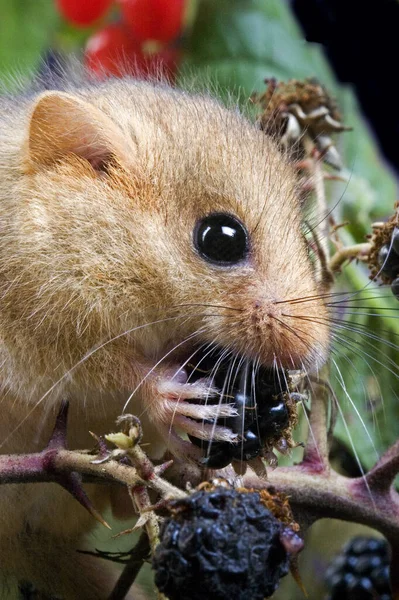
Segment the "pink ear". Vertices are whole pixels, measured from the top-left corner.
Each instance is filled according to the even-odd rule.
[[[91,104],[71,95],[60,92],[45,92],[38,99],[34,107],[29,125],[28,148],[28,158],[31,166],[49,164],[67,154],[73,153],[87,160],[96,168],[101,168],[113,155],[125,164],[131,162],[132,151],[129,141],[115,123],[104,113]]]

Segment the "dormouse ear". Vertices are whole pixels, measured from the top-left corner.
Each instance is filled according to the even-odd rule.
[[[111,157],[115,156],[124,164],[131,163],[132,151],[129,141],[118,127],[108,116],[91,104],[73,96],[62,92],[45,92],[38,99],[33,109],[29,125],[28,142],[28,158],[30,166],[50,164],[64,155],[72,153],[89,161],[95,169],[101,169]]]

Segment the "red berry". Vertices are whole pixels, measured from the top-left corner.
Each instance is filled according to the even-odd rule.
[[[145,60],[140,45],[134,38],[131,32],[126,26],[118,24],[112,24],[94,34],[87,42],[85,54],[85,63],[87,68],[97,77],[101,79],[109,75],[122,76],[126,74],[135,75],[140,74],[145,67]]]
[[[89,25],[101,17],[107,10],[113,1],[111,0],[56,0],[60,12],[64,17],[66,19],[77,25],[83,26],[87,26]]]
[[[181,30],[184,12],[185,0],[118,0],[125,20],[132,30],[135,36],[142,41],[149,40],[154,40],[166,43],[176,38]]]
[[[175,48],[165,48],[158,53],[145,56],[145,61],[143,71],[139,74],[142,76],[153,77],[157,78],[162,77],[166,78],[170,82],[174,81],[181,57],[181,53],[179,49]]]

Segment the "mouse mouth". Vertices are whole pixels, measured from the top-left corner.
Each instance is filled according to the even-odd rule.
[[[234,355],[222,348],[213,347],[212,349],[198,349],[185,364],[184,369],[187,376],[187,383],[194,383],[200,380],[208,380],[210,388],[216,389],[218,393],[205,399],[196,399],[189,401],[198,404],[215,405],[215,418],[199,422],[228,428],[237,435],[238,443],[204,440],[192,435],[188,436],[191,442],[202,449],[204,456],[202,462],[206,467],[216,469],[223,468],[234,460],[248,461],[261,456],[265,457],[281,440],[285,440],[289,447],[293,445],[291,431],[297,420],[296,403],[291,396],[293,386],[289,372],[283,369],[262,367],[257,362],[238,355]],[[219,418],[217,414],[220,406],[228,403],[236,409],[237,416]]]

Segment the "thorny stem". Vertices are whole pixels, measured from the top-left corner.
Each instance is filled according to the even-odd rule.
[[[141,515],[145,511],[145,517],[144,521],[152,553],[154,552],[159,542],[159,524],[158,519],[154,512],[151,510],[151,503],[147,487],[144,485],[137,485],[129,488],[129,493],[138,514]]]
[[[108,483],[113,482],[132,486],[142,484],[144,480],[139,475],[136,468],[113,460],[105,463],[93,464],[94,456],[90,454],[77,451],[59,449],[52,451],[51,458],[47,451],[23,455],[0,455],[0,483],[14,483],[49,482],[56,481],[58,475],[66,473],[77,472],[84,476],[84,480],[89,482]],[[154,467],[153,473],[145,480],[145,484],[163,497],[180,498],[186,497],[186,493],[172,485],[157,474],[163,471],[163,465]],[[49,457],[52,461],[49,467]]]
[[[291,506],[297,519],[305,528],[320,518],[335,518],[355,522],[373,527],[378,530],[389,539],[398,543],[399,539],[399,495],[392,487],[382,492],[378,486],[373,486],[362,477],[351,479],[340,475],[333,471],[316,473],[304,463],[293,467],[280,467],[270,473],[266,483],[251,475],[244,478],[245,486],[259,488],[270,487],[289,496]]]
[[[399,468],[399,442],[393,445],[366,476],[352,479],[339,475],[329,467],[326,458],[328,447],[325,431],[327,415],[326,402],[313,402],[311,422],[318,450],[316,455],[311,442],[302,463],[292,467],[279,467],[269,472],[267,480],[257,477],[251,470],[243,479],[244,485],[258,489],[270,488],[288,495],[296,520],[301,523],[303,530],[317,519],[329,517],[360,523],[376,528],[389,540],[393,549],[399,548],[399,495],[391,484]],[[59,481],[61,477],[70,473],[78,473],[92,481],[112,483],[118,482],[133,488],[137,493],[138,509],[149,508],[148,488],[152,489],[162,498],[176,498],[187,497],[183,489],[188,480],[194,486],[201,481],[200,471],[195,464],[190,468],[185,462],[174,466],[174,485],[161,476],[165,471],[165,465],[154,466],[137,443],[128,453],[131,460],[142,464],[123,464],[115,459],[113,454],[105,461],[87,453],[67,450],[51,442],[48,447],[39,453],[23,455],[0,455],[0,483],[22,483],[38,481]],[[399,581],[393,581],[393,591],[399,595]],[[320,384],[321,396],[327,393],[327,388]],[[64,439],[59,433],[51,439]],[[141,516],[152,514],[146,511]],[[155,528],[148,533],[154,535]],[[142,495],[145,489],[146,497]]]
[[[159,521],[157,516],[153,510],[148,510],[151,508],[151,504],[148,489],[144,484],[139,486],[129,487],[129,493],[132,499],[136,509],[141,518],[144,516],[145,526],[151,550],[151,554],[154,554],[156,548],[159,543],[159,535],[160,531],[159,526]],[[166,600],[163,594],[158,591],[157,594],[158,600]]]

